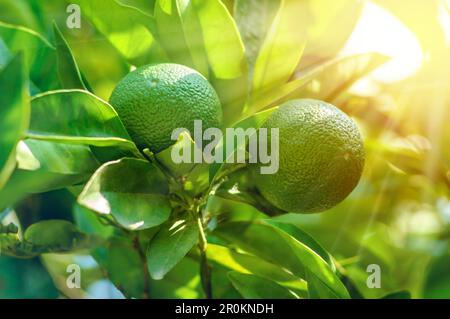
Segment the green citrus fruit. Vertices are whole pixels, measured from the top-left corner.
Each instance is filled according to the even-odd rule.
[[[268,119],[262,127],[269,128],[279,128],[279,170],[274,174],[261,174],[258,165],[254,166],[255,179],[257,187],[263,196],[273,205],[286,211],[293,212],[313,213],[329,209],[343,200],[356,186],[361,176],[364,164],[364,151],[363,142],[357,126],[347,115],[332,105],[321,101],[309,99],[300,99],[287,102],[280,106]],[[270,137],[268,141],[270,146]]]
[[[176,142],[171,139],[172,131],[177,128],[185,128],[192,132],[194,127],[194,120],[202,120],[203,130],[212,127],[220,127],[222,112],[220,101],[214,89],[204,77],[196,71],[185,66],[169,63],[148,65],[138,68],[124,77],[118,84],[111,96],[110,103],[116,110],[132,138],[140,149],[148,148],[155,153],[162,151]]]

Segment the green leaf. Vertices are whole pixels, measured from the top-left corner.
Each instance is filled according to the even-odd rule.
[[[58,143],[54,142],[27,139],[18,143],[16,152],[17,168],[12,175],[8,182],[0,193],[0,210],[5,207],[13,204],[31,193],[37,193],[70,186],[82,182],[87,181],[89,177],[97,168],[100,165],[93,155],[88,146]]]
[[[167,170],[169,174],[180,180],[183,180],[183,189],[186,195],[193,196],[199,195],[209,187],[209,164],[205,163],[195,163],[194,156],[195,150],[197,146],[188,132],[183,132],[178,138],[177,142],[168,148],[155,155],[155,159]],[[191,160],[186,163],[175,163],[171,154],[183,154],[185,149],[190,149]]]
[[[171,207],[168,198],[168,185],[164,175],[147,161],[129,158],[125,158],[120,160],[107,163],[100,167],[97,171],[91,178],[78,198],[79,204],[100,214],[111,214],[120,225],[130,230],[138,230],[150,228],[161,224],[167,220],[171,211]]]
[[[80,2],[83,13],[94,25],[112,44],[121,54],[128,61],[135,65],[141,65],[153,62],[159,62],[162,58],[160,49],[150,31],[153,27],[153,18],[142,11],[138,10],[134,7],[125,5],[117,1],[91,0],[81,0]]]
[[[0,71],[11,59],[11,54],[9,49],[0,36]],[[41,91],[37,88],[35,84],[28,80],[29,84],[29,91],[31,95],[35,95]],[[19,52],[22,54],[23,50]]]
[[[152,15],[152,17],[154,13],[154,9],[156,0],[118,0],[117,2],[127,6],[133,7],[147,14],[148,15]]]
[[[232,173],[228,174],[226,169],[222,174],[227,176],[226,181],[220,184],[220,186],[214,193],[215,196],[225,199],[231,200],[235,203],[242,203],[252,206],[257,210],[257,214],[260,214],[262,218],[269,216],[274,216],[287,213],[286,212],[274,206],[269,202],[258,192],[253,183],[251,174],[250,174],[249,170],[242,169],[241,171],[236,172],[236,174]]]
[[[10,0],[5,0],[0,2],[0,20],[7,22],[14,23],[19,23],[32,29],[38,29],[38,23],[36,15],[30,5],[29,6],[30,2],[26,2]]]
[[[348,298],[349,296],[345,287],[338,277],[327,263],[315,252],[309,247],[283,231],[262,221],[256,221],[252,223],[246,222],[231,222],[221,225],[213,233],[244,250],[268,261],[286,268],[299,278],[305,278],[306,272],[321,283],[331,291],[336,298]]]
[[[265,222],[282,230],[312,249],[315,252],[325,261],[327,262],[331,269],[335,270],[335,265],[330,254],[312,237],[308,234],[296,226],[292,224],[285,222],[276,221],[276,220],[267,219]]]
[[[30,70],[30,79],[40,90],[45,91],[59,88],[59,82],[56,67],[56,52],[54,47],[43,36],[32,30],[22,26],[8,24],[0,21],[0,36],[14,55],[23,51],[27,69]],[[43,74],[47,75],[44,77],[41,75]]]
[[[174,176],[182,176],[192,171],[196,165],[194,162],[194,153],[195,143],[189,133],[184,132],[179,135],[177,142],[168,148],[162,151],[155,155],[158,161],[171,172]],[[177,154],[181,154],[184,150],[190,148],[191,150],[192,161],[188,163],[175,163],[172,158],[172,153]]]
[[[237,27],[226,7],[221,1],[217,0],[206,1],[202,0],[158,0],[155,6],[155,22],[161,43],[173,62],[184,64],[196,69],[211,81],[221,100],[224,112],[224,122],[229,123],[237,119],[242,111],[247,93],[247,75],[248,69],[243,46]]]
[[[34,139],[62,142],[67,143],[82,144],[106,147],[111,146],[115,146],[129,151],[137,156],[141,155],[132,141],[114,109],[106,102],[87,91],[79,90],[60,90],[43,93],[32,98],[31,103],[31,118],[30,127],[27,136]]]
[[[81,89],[88,90],[83,80],[77,64],[69,46],[63,35],[55,22],[53,25],[53,32],[55,37],[57,58],[57,67],[59,78],[61,82],[63,88],[68,89]]]
[[[310,270],[306,270],[306,274],[305,278],[308,284],[308,290],[309,298],[312,299],[334,299],[339,298],[333,290],[317,278]]]
[[[194,68],[208,78],[209,74],[208,63],[202,36],[202,31],[193,1],[169,0],[158,0],[155,4],[155,22],[158,32],[158,37],[163,47],[172,61]]]
[[[78,228],[82,231],[88,234],[94,234],[106,239],[112,236],[114,232],[115,228],[111,225],[106,224],[105,221],[102,221],[100,216],[88,209],[78,204],[76,204],[73,211],[74,219]]]
[[[0,70],[8,63],[11,58],[11,54],[10,54],[9,50],[1,37],[0,39]]]
[[[216,79],[234,79],[246,75],[247,69],[246,61],[244,51],[244,47],[236,25],[232,17],[223,3],[218,0],[205,1],[201,0],[192,0],[196,9],[199,21],[203,32],[204,42],[209,63],[213,74]],[[216,36],[220,33],[220,37]]]
[[[203,298],[204,294],[200,285],[199,272],[199,266],[198,261],[188,256],[180,261],[164,278],[164,280],[151,280],[150,286],[151,284],[150,298],[155,299],[161,298],[164,299],[187,299],[185,298],[194,299]]]
[[[0,192],[0,211],[26,197],[28,194],[45,192],[62,188],[86,181],[89,177],[89,175],[70,175],[51,172],[40,170],[33,171],[18,169],[16,169],[6,185]]]
[[[82,145],[68,144],[41,140],[27,139],[22,141],[18,144],[16,156],[19,169],[33,171],[39,170],[49,172],[70,175],[88,175],[94,173],[96,169],[101,165],[95,158],[88,146]]]
[[[245,47],[245,52],[247,57],[249,68],[249,76],[250,86],[253,80],[253,69],[262,46],[280,6],[281,0],[235,0],[234,16]]]
[[[131,238],[123,237],[114,237],[110,240],[110,244],[105,253],[105,257],[104,262],[100,261],[100,264],[104,267],[108,274],[108,277],[121,292],[128,298],[148,298],[148,288],[145,283],[145,277],[149,275],[146,273],[145,264],[141,258],[140,253],[136,248],[135,243]]]
[[[190,220],[185,220],[181,219],[174,222],[171,222],[161,229],[156,236],[150,243],[147,250],[147,257],[148,269],[152,278],[156,280],[163,279],[168,272],[181,261],[197,242],[198,238],[198,231],[197,224]]]
[[[401,291],[393,292],[386,295],[381,298],[382,299],[411,299],[411,293],[408,291],[403,290]]]
[[[272,25],[262,46],[254,67],[252,95],[258,95],[260,91],[264,91],[276,87],[286,82],[291,76],[295,70],[299,62],[305,46],[306,34],[302,28],[298,29],[298,24],[303,18],[301,7],[301,1],[293,0],[281,0],[280,7]]]
[[[296,277],[281,267],[272,263],[270,263],[258,257],[252,255],[241,253],[223,246],[208,244],[207,255],[209,261],[217,263],[231,270],[243,273],[250,273],[274,281],[287,288],[299,291],[306,291],[306,282],[303,280]]]
[[[223,163],[212,163],[210,166],[210,172],[209,176],[211,183],[214,179],[218,179],[221,172],[225,170],[230,165],[226,163],[226,159],[230,158],[235,155],[236,150],[243,147],[248,141],[239,141],[236,143],[234,143],[234,148],[230,150],[226,146],[226,135],[224,135],[221,141],[217,145],[214,152],[224,153],[224,159]],[[233,128],[240,128],[244,130],[251,129],[257,130],[278,107],[275,107],[268,110],[263,111],[248,117],[238,122],[237,124],[233,125]]]
[[[377,53],[364,53],[335,59],[321,65],[276,89],[264,91],[253,102],[252,109],[259,110],[272,105],[278,105],[285,101],[296,98],[313,98],[332,102],[339,94],[343,93],[353,84],[362,77],[366,75],[387,61],[387,58]]]
[[[297,299],[298,297],[293,293],[286,288],[270,280],[256,276],[247,274],[243,274],[238,272],[230,272],[228,276],[233,285],[245,299]]]
[[[27,93],[27,84],[23,64],[22,56],[18,55],[0,72],[0,86],[4,93],[0,97],[0,126],[2,131],[0,137],[0,189],[4,186],[13,171],[16,164],[15,151],[17,144],[24,135],[29,124],[30,114],[30,108]]]
[[[229,124],[239,118],[242,112],[247,96],[248,68],[244,46],[240,37],[238,29],[232,17],[223,3],[219,0],[212,0],[208,1],[198,0],[192,0],[194,4],[202,31],[204,44],[211,72],[211,81],[221,100],[224,112],[224,123]]]

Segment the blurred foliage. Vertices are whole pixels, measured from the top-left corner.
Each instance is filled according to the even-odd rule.
[[[91,205],[89,201],[107,194],[106,203],[114,202],[124,211],[130,208],[124,198],[133,198],[133,205],[144,205],[136,191],[140,185],[121,185],[117,180],[101,187],[92,180],[79,205],[75,202],[84,185],[101,164],[124,157],[139,157],[130,161],[143,161],[110,106],[106,103],[116,83],[134,67],[146,63],[172,61],[197,67],[214,84],[230,114],[229,123],[236,121],[242,112],[251,114],[292,97],[318,98],[334,104],[353,117],[362,129],[366,144],[367,157],[364,175],[359,185],[343,203],[320,215],[287,214],[274,217],[266,224],[259,220],[268,218],[272,211],[260,209],[264,202],[252,203],[254,188],[240,189],[239,196],[230,191],[237,181],[248,178],[237,170],[208,202],[207,209],[211,222],[207,225],[213,296],[218,298],[255,297],[340,297],[391,298],[414,298],[450,298],[450,87],[450,8],[447,0],[374,0],[370,2],[389,12],[415,35],[424,57],[420,68],[404,79],[391,83],[376,80],[370,73],[387,60],[383,55],[367,52],[354,56],[342,56],[341,50],[350,38],[368,1],[357,0],[211,1],[208,10],[193,16],[199,1],[194,1],[181,12],[168,12],[161,1],[125,0],[111,1],[69,1],[81,5],[82,29],[65,28],[67,1],[33,0],[1,0],[0,5],[0,74],[12,82],[7,69],[27,69],[31,82],[26,84],[32,99],[31,134],[25,138],[21,130],[10,136],[5,148],[1,137],[0,164],[13,161],[10,152],[16,152],[16,170],[2,170],[0,181],[12,175],[0,193],[0,220],[2,225],[18,224],[18,232],[4,237],[24,245],[23,233],[30,225],[42,220],[61,219],[74,223],[82,233],[101,237],[109,244],[62,254],[52,252],[27,260],[0,256],[0,298],[112,297],[203,298],[205,283],[199,274],[200,255],[190,220],[173,228],[174,219],[150,229],[166,220],[166,215],[156,222],[149,220],[138,226],[124,214]],[[65,283],[68,264],[81,264],[83,275],[80,289],[68,289]],[[371,290],[366,284],[369,264],[379,264],[382,270],[381,288]],[[147,262],[146,253],[159,255],[168,247],[175,247],[171,262]],[[7,89],[27,113],[28,106],[18,100],[25,94],[18,84]],[[188,182],[204,181],[205,169],[189,170]],[[95,94],[73,90],[68,94],[37,95],[43,91],[86,88]],[[61,105],[86,105],[82,113],[60,112]],[[209,178],[216,180],[230,168],[225,166],[212,169]],[[201,42],[208,49],[184,56]],[[292,251],[277,247],[280,238],[290,243]],[[249,123],[238,123],[243,127],[260,122],[259,117],[251,117]],[[177,40],[154,30],[161,29],[175,33]],[[183,243],[168,240],[172,230]],[[323,265],[324,272],[314,273],[317,264]],[[227,40],[215,47],[217,36]],[[144,196],[157,196],[150,187]],[[331,287],[327,275],[338,279]],[[289,51],[278,61],[281,49]],[[149,172],[153,182],[162,182]],[[105,112],[94,116],[100,107]],[[278,38],[278,29],[286,36]],[[23,51],[23,58],[13,56]],[[243,229],[235,225],[252,225]],[[273,40],[278,50],[272,50]]]

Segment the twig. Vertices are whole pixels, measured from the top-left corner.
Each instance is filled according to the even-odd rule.
[[[199,231],[199,247],[201,256],[200,265],[200,271],[202,286],[205,293],[207,299],[212,299],[212,293],[211,272],[211,268],[208,263],[207,256],[207,241],[203,226],[201,210],[197,206],[197,223]]]
[[[169,169],[168,169],[156,158],[155,154],[151,152],[151,151],[147,148],[143,150],[143,152],[148,161],[149,161],[159,169],[166,177],[169,181],[170,182],[174,184],[178,184],[176,180],[176,177],[171,173]]]
[[[134,238],[134,246],[138,252],[141,260],[143,264],[144,278],[144,291],[143,298],[145,299],[149,299],[150,284],[150,280],[147,265],[147,259],[145,254],[141,246],[138,235],[137,234]]]

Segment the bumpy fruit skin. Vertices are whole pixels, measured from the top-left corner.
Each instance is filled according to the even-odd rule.
[[[176,143],[171,138],[172,131],[176,128],[187,128],[192,134],[194,126],[194,120],[202,120],[203,130],[210,127],[219,127],[222,119],[222,108],[218,97],[214,89],[202,75],[194,70],[182,65],[165,63],[161,64],[148,65],[138,68],[124,77],[119,83],[111,95],[110,103],[115,108],[128,131],[131,137],[140,149],[149,148],[152,152],[157,153]]]
[[[332,105],[321,101],[308,99],[291,100],[282,105],[269,118],[262,127],[271,128],[279,128],[279,169],[277,173],[270,175],[260,174],[259,166],[255,165],[254,173],[257,187],[261,193],[271,204],[288,212],[311,213],[327,210],[342,201],[356,186],[361,176],[364,164],[364,148],[362,139],[357,126],[347,115]]]

